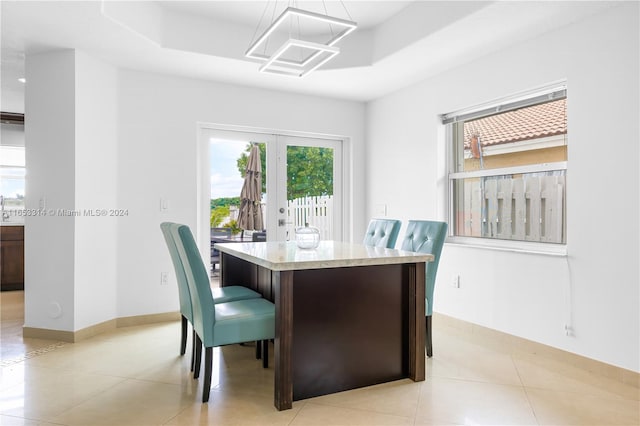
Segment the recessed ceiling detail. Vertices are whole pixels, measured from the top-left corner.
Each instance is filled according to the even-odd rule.
[[[283,11],[268,12],[261,28],[255,29],[263,14],[267,1],[182,1],[52,1],[39,2],[23,1],[1,1],[1,103],[15,112],[24,111],[24,84],[17,79],[25,76],[24,57],[60,49],[76,49],[115,67],[229,84],[357,101],[368,101],[470,62],[476,59],[612,8],[624,2],[557,2],[345,0],[344,4],[358,25],[358,29],[331,47],[339,47],[340,53],[304,78],[268,78],[257,70],[278,53],[264,71],[278,64],[277,60],[291,58],[298,60],[317,54],[318,62],[334,52],[314,45],[296,46],[287,42],[291,39],[326,45],[326,23],[309,21],[306,26],[309,34],[299,37],[285,25],[279,40],[255,50],[270,59],[251,59],[244,56],[247,49]],[[325,1],[328,11],[324,10],[322,0],[296,0],[295,6],[330,16],[346,18],[339,1]],[[334,37],[344,28],[332,24]]]

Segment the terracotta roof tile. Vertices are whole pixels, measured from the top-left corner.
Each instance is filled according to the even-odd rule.
[[[469,148],[472,135],[476,134],[480,136],[482,146],[488,146],[521,141],[567,133],[566,116],[566,99],[559,100],[506,112],[487,117],[465,122],[464,127],[464,148]]]

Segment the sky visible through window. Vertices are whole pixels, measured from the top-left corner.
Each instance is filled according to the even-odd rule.
[[[237,161],[246,148],[247,142],[243,141],[216,139],[212,138],[210,141],[210,179],[211,199],[226,197],[239,197],[242,188],[243,180],[237,166]]]

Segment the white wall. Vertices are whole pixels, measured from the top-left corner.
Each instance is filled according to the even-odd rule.
[[[29,81],[25,94],[25,156],[27,171],[25,204],[28,212],[39,209],[39,200],[44,197],[48,209],[73,209],[75,204],[75,53],[71,49],[35,55],[28,55],[26,59],[26,77]],[[74,217],[46,216],[25,217],[25,327],[31,327],[70,331],[74,330]]]
[[[116,306],[116,218],[91,216],[87,210],[108,209],[115,207],[116,197],[116,70],[73,49],[28,56],[26,62],[27,76],[25,137],[27,177],[26,200],[27,212],[40,210],[44,199],[44,216],[27,216],[25,222],[25,326],[55,330],[74,331],[115,318]]]
[[[639,90],[639,5],[633,1],[580,22],[472,62],[370,103],[367,110],[367,213],[374,216],[379,205],[387,204],[389,216],[407,220],[415,218],[443,218],[443,177],[439,160],[442,156],[442,129],[437,120],[439,115],[560,80],[566,79],[568,87],[569,162],[567,208],[569,257],[565,258],[448,246],[443,251],[436,289],[434,311],[559,348],[631,370],[640,371],[639,246],[638,142]],[[448,285],[453,273],[461,275],[461,288],[456,289]],[[565,322],[573,327],[575,335],[567,337],[564,332]]]
[[[76,116],[75,185],[76,209],[82,213],[75,219],[75,331],[116,317],[117,241],[117,230],[118,216],[111,216],[117,204],[117,125],[117,70],[78,51],[76,55]],[[106,211],[106,217],[98,210]]]
[[[129,216],[118,221],[118,317],[165,312],[178,309],[177,289],[169,256],[158,225],[165,220],[184,222],[195,230],[197,218],[197,153],[197,122],[341,135],[351,138],[353,163],[349,169],[352,176],[354,200],[353,226],[359,230],[364,224],[364,104],[207,82],[126,70],[121,70],[119,74],[118,107],[119,138],[118,159],[118,206],[129,210]],[[170,283],[166,286],[160,286],[160,275],[162,271],[170,272]],[[169,200],[169,210],[161,213],[159,208],[161,197]]]

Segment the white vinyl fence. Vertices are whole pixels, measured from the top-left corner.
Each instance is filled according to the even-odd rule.
[[[333,196],[317,196],[315,197],[306,197],[294,199],[288,201],[287,214],[288,219],[287,230],[288,239],[295,239],[295,228],[307,225],[317,227],[320,231],[320,236],[321,240],[329,240],[333,239]]]
[[[461,235],[528,241],[562,243],[564,218],[563,199],[565,176],[527,176],[518,178],[492,178],[468,179],[464,181],[464,194],[463,205],[458,207],[462,222]]]

